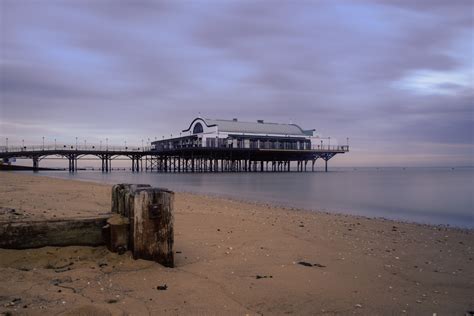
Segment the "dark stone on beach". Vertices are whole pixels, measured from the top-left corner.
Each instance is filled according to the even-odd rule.
[[[176,251],[176,254],[181,254],[183,252],[179,251]]]
[[[17,298],[13,298],[9,303],[2,305],[5,307],[12,307],[20,303],[21,303],[22,299],[18,297]],[[11,313],[10,315],[12,315]]]
[[[318,263],[313,264],[308,262],[303,261],[299,261],[301,262],[298,262],[298,264],[309,267],[318,267],[322,268],[327,267],[323,265]]]
[[[118,300],[114,299],[110,299],[106,301],[108,304],[113,304],[118,302]]]
[[[57,278],[50,281],[50,285],[51,284],[56,286],[63,283],[71,283],[72,281],[71,277],[65,277],[61,278]]]
[[[269,278],[273,278],[273,276],[269,275],[271,276],[263,275],[256,275],[256,279]]]
[[[163,285],[161,285],[157,286],[157,290],[167,290],[168,288],[169,287],[165,284]]]
[[[52,267],[56,273],[59,273],[71,270],[70,265],[71,267],[74,263],[75,262],[71,262],[69,263],[68,263],[62,266]]]
[[[299,225],[299,227],[304,227],[304,225]]]

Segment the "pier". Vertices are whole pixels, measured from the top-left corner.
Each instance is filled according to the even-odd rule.
[[[349,144],[342,146],[331,144],[331,137],[323,137],[314,129],[306,130],[295,124],[270,123],[260,120],[253,122],[243,122],[235,118],[231,120],[211,119],[196,117],[187,128],[182,130],[178,136],[154,141],[147,146],[137,147],[119,147],[98,145],[79,146],[76,139],[76,145],[71,145],[37,146],[25,146],[13,148],[6,146],[0,153],[0,159],[7,163],[14,159],[32,159],[33,169],[38,171],[40,161],[44,159],[67,159],[69,163],[68,168],[70,172],[78,171],[78,160],[92,157],[101,161],[100,171],[105,172],[112,172],[112,161],[120,159],[130,159],[132,172],[148,171],[182,173],[197,172],[295,172],[314,171],[318,159],[324,161],[324,170],[328,172],[328,161],[338,154],[343,154],[349,151]]]
[[[196,147],[154,150],[150,148],[126,148],[114,147],[109,149],[87,148],[63,148],[26,146],[19,148],[6,148],[0,153],[0,157],[5,163],[13,159],[31,159],[33,169],[38,170],[43,159],[58,158],[68,160],[68,171],[73,172],[78,171],[78,160],[90,157],[101,161],[100,172],[112,172],[112,161],[122,158],[130,160],[130,169],[134,172],[146,171],[155,172],[173,172],[177,173],[202,172],[294,172],[315,171],[316,160],[324,161],[325,171],[328,171],[328,161],[336,155],[345,153],[349,151],[349,146],[328,146],[323,148],[302,150],[286,149],[217,148]],[[290,167],[295,164],[296,169]]]

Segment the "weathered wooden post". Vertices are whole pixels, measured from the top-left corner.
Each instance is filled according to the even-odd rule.
[[[103,235],[104,241],[108,249],[113,252],[117,252],[121,254],[129,249],[130,241],[129,235],[130,233],[130,223],[129,219],[125,217],[118,214],[116,214],[109,218],[108,217],[106,224],[103,228]]]
[[[173,229],[174,218],[173,214],[174,202],[174,193],[166,189],[154,188],[143,188],[135,191],[132,226],[132,233],[131,237],[133,242],[132,250],[134,258],[147,259],[156,261],[168,267],[173,267],[174,264],[173,251],[174,234]]]
[[[118,251],[121,247],[125,247],[124,242],[126,239],[124,235],[128,237],[127,249],[131,250],[135,259],[146,259],[156,261],[168,267],[173,267],[174,263],[173,249],[174,235],[173,227],[174,221],[173,211],[174,205],[174,193],[166,189],[158,188],[153,188],[148,185],[117,184],[112,187],[112,212],[119,214],[123,219],[119,221],[115,220],[115,227],[112,219],[104,229],[104,234],[108,235],[109,239],[105,238],[108,248],[114,251]],[[130,223],[128,231],[123,227]],[[115,235],[113,232],[115,228]]]

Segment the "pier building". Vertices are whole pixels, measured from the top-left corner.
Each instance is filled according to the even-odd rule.
[[[240,121],[236,118],[230,120],[202,118],[198,117],[193,120],[188,127],[181,132],[179,136],[152,142],[152,150],[165,150],[198,147],[203,148],[231,148],[254,149],[308,150],[321,148],[327,144],[328,138],[322,139],[315,129],[305,130],[295,124],[268,123],[263,120],[258,120],[255,122],[246,122]],[[336,146],[334,138],[332,144]]]

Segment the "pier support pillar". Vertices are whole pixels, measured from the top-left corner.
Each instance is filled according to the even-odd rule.
[[[69,167],[69,172],[74,172],[74,161],[72,157],[68,157]]]

